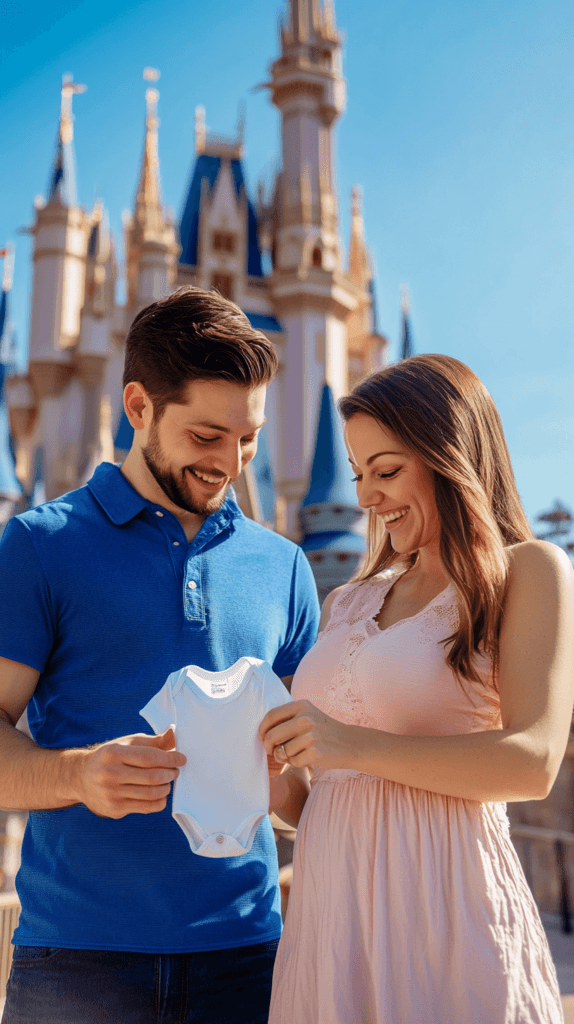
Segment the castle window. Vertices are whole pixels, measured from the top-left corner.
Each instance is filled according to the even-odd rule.
[[[339,506],[335,506],[332,510],[334,514],[340,514],[344,513],[345,509],[343,507]]]
[[[349,557],[348,553],[344,552],[340,552],[337,554],[337,558],[339,562],[343,563],[348,561]]]
[[[320,247],[314,247],[312,255],[312,265],[318,267],[322,267],[322,253]]]
[[[223,231],[217,231],[213,233],[212,242],[213,251],[229,254],[233,254],[235,251],[235,246],[236,238],[232,233]]]
[[[310,560],[311,561],[317,564],[321,562],[323,559],[323,557],[322,553],[316,553],[309,556]]]
[[[227,299],[233,300],[233,279],[231,275],[217,272],[213,272],[211,280],[211,288],[218,291],[220,295]]]

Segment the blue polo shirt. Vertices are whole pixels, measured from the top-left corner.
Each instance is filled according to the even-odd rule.
[[[316,590],[307,560],[296,545],[246,518],[229,497],[218,512],[208,517],[190,544],[176,516],[140,496],[115,465],[101,464],[87,486],[11,520],[0,543],[0,655],[32,667],[42,673],[27,712],[32,737],[41,748],[79,748],[136,732],[153,732],[139,713],[173,671],[192,662],[208,670],[224,670],[244,655],[265,659],[279,676],[290,675],[316,638],[318,612]],[[20,945],[173,953],[248,945],[278,938],[281,929],[276,850],[269,816],[262,821],[248,855],[217,859],[194,856],[182,831],[171,816],[171,796],[164,811],[148,815],[133,813],[119,820],[99,817],[83,806],[29,813],[16,887],[23,907],[14,939]],[[212,757],[226,756],[215,748]]]

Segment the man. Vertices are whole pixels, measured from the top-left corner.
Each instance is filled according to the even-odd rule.
[[[0,545],[0,807],[30,809],[17,886],[22,905],[3,1020],[5,1024],[185,1024],[263,1024],[267,1019],[272,967],[281,927],[275,845],[268,816],[261,824],[248,854],[219,859],[195,856],[171,813],[170,788],[186,758],[176,750],[172,728],[155,738],[139,713],[173,671],[191,663],[211,671],[224,670],[244,655],[265,659],[286,682],[315,638],[318,614],[316,592],[307,561],[295,545],[245,518],[226,490],[255,452],[264,417],[265,392],[278,364],[272,347],[236,306],[213,293],[187,287],[146,308],[134,320],[126,344],[124,406],[135,436],[122,468],[103,463],[85,487],[11,520]],[[296,825],[308,791],[307,774],[290,766],[277,776],[270,770],[271,806],[287,821]],[[26,705],[32,740],[14,728]]]

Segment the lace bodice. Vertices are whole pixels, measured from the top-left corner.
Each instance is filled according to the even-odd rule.
[[[446,662],[443,641],[455,631],[459,620],[455,589],[450,585],[414,616],[400,620],[382,631],[375,621],[385,598],[401,569],[390,568],[367,580],[348,585],[335,597],[327,625],[319,635],[316,645],[302,661],[293,680],[292,694],[295,699],[306,698],[339,721],[405,734],[451,734],[498,727],[499,703],[488,658],[476,659],[483,684],[459,684]]]

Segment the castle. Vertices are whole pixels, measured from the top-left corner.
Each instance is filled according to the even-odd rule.
[[[120,461],[131,444],[131,429],[123,412],[121,383],[125,338],[132,319],[141,308],[181,285],[194,284],[233,299],[276,346],[281,368],[268,397],[266,436],[254,463],[237,483],[237,498],[246,513],[303,543],[323,593],[349,578],[364,549],[361,521],[333,402],[366,373],[384,364],[387,340],[377,329],[372,269],[364,235],[359,188],[353,189],[351,235],[346,266],[342,260],[335,178],[334,127],[345,108],[345,85],[341,71],[342,48],[331,0],[289,0],[280,34],[281,52],[270,66],[266,86],[281,118],[280,168],[269,197],[260,186],[255,203],[247,193],[243,165],[243,124],[232,139],[206,132],[203,107],[196,110],[195,161],[178,225],[162,205],[158,153],[157,72],[148,68],[144,146],[133,211],[124,218],[126,304],[116,302],[118,263],[101,201],[89,213],[77,204],[74,168],[72,98],[84,89],[67,76],[63,79],[58,137],[47,198],[35,200],[34,223],[27,229],[33,237],[33,276],[27,374],[14,373],[5,339],[3,361],[4,388],[0,403],[0,519],[84,484],[100,460]],[[2,317],[5,322],[9,283],[2,290]]]

